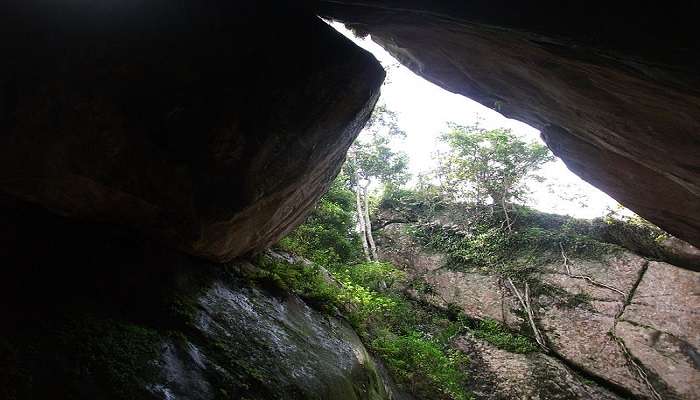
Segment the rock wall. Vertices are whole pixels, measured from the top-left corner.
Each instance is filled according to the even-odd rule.
[[[550,353],[525,356],[497,349],[474,337],[462,338],[458,345],[474,359],[475,391],[483,398],[517,398],[538,395],[542,398],[606,398],[629,397],[649,399],[694,399],[700,390],[700,365],[698,355],[700,325],[697,321],[697,310],[700,306],[700,273],[682,269],[663,262],[651,261],[625,250],[597,259],[567,258],[568,272],[563,260],[538,267],[535,276],[542,286],[532,296],[538,325],[551,349]],[[429,223],[454,228],[458,216],[450,220],[449,214],[436,217],[430,221],[390,223],[380,230],[377,241],[381,257],[404,269],[411,277],[430,285],[427,293],[413,292],[416,297],[442,307],[457,307],[472,318],[497,320],[517,331],[530,332],[520,305],[508,284],[487,266],[459,270],[449,266],[447,254],[427,248],[410,232],[422,224]],[[581,378],[568,378],[578,373],[604,386],[606,390],[581,389]],[[543,381],[567,389],[547,394]],[[535,372],[550,371],[557,378],[532,377]],[[566,371],[560,375],[551,371]]]
[[[16,230],[0,230],[0,251],[4,262],[0,272],[0,312],[0,399],[201,399],[292,399],[369,400],[392,399],[393,385],[346,322],[312,308],[290,293],[250,280],[257,269],[246,261],[220,265],[180,254],[131,232],[75,222],[26,206],[2,214],[3,226],[21,221]]]
[[[602,400],[617,400],[621,398],[603,388],[583,379],[555,358],[540,353],[530,354],[516,354],[503,350],[470,336],[464,336],[457,339],[456,344],[457,348],[469,355],[471,361],[470,366],[470,375],[474,383],[472,390],[478,399],[533,399],[564,400],[579,399]]]
[[[334,1],[321,1],[321,14],[344,22],[358,33],[371,35],[373,39],[414,72],[452,92],[462,94],[508,116],[525,122],[541,130],[542,136],[552,150],[576,174],[606,192],[626,206],[681,239],[700,246],[700,178],[697,167],[700,163],[700,84],[696,72],[699,64],[696,24],[691,20],[698,10],[694,4],[660,9],[655,5],[637,4],[633,7],[615,3],[593,1],[574,4],[549,1],[534,4],[497,1]]]
[[[337,173],[349,146],[363,126],[375,104],[384,73],[377,61],[302,7],[281,2],[179,1],[158,0],[109,3],[5,2],[0,10],[3,57],[0,75],[0,191],[78,220],[117,224],[143,232],[183,251],[219,262],[272,245],[301,221]]]

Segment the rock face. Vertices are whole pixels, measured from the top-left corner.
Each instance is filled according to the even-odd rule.
[[[418,279],[430,285],[434,292],[427,295],[431,302],[439,306],[446,306],[450,304],[456,304],[469,315],[478,318],[491,318],[502,322],[512,327],[518,326],[523,320],[513,314],[512,309],[517,305],[496,277],[480,273],[475,273],[456,271],[445,268],[446,258],[444,254],[427,251],[406,231],[412,226],[408,223],[392,223],[381,230],[380,246],[378,252],[380,258],[391,262],[398,267],[407,271],[413,279]]]
[[[197,336],[201,335],[204,349],[188,341],[163,342],[158,364],[160,373],[147,388],[162,399],[214,399],[218,391],[225,390],[235,398],[239,396],[266,399],[307,399],[312,398],[335,399],[385,399],[390,398],[373,361],[355,333],[347,324],[311,309],[301,299],[291,296],[276,297],[258,289],[232,285],[223,281],[214,281],[197,300],[197,307],[201,309],[194,317]],[[252,383],[258,386],[254,395],[247,394],[245,386]],[[244,368],[240,372],[233,367]]]
[[[571,263],[571,273],[575,275],[585,274],[596,281],[610,286],[626,294],[625,296],[608,288],[592,285],[587,280],[570,278],[561,264],[547,266],[542,276],[543,281],[571,295],[583,295],[590,300],[585,303],[572,307],[560,306],[555,296],[542,295],[538,297],[540,324],[554,351],[574,364],[604,379],[614,385],[628,389],[637,396],[652,398],[639,378],[630,367],[623,349],[609,333],[615,329],[618,315],[624,307],[627,294],[631,292],[636,284],[639,274],[645,266],[645,260],[630,253],[601,262],[582,262],[578,260]]]
[[[620,399],[616,395],[594,384],[583,380],[553,357],[537,353],[527,355],[510,353],[468,336],[458,338],[455,346],[470,356],[470,375],[474,383],[472,390],[479,399],[537,399],[566,400],[570,399],[613,400]]]
[[[669,264],[657,262],[650,262],[631,299],[618,321],[616,333],[624,342],[632,357],[641,361],[649,371],[653,382],[664,382],[677,393],[678,398],[692,398],[697,395],[700,388],[700,356],[697,351],[700,347],[700,321],[698,313],[700,274],[680,270]]]
[[[370,400],[391,399],[393,387],[347,323],[314,309],[287,292],[251,280],[248,274],[256,268],[246,262],[216,264],[185,256],[127,232],[106,230],[98,225],[76,224],[30,207],[2,215],[4,224],[24,221],[9,237],[1,234],[3,260],[14,260],[0,269],[0,310],[3,314],[0,338],[0,398],[5,399],[184,399],[291,399]],[[41,231],[32,224],[41,221]]]
[[[700,273],[682,269],[666,263],[647,260],[625,249],[598,259],[568,258],[569,272],[562,261],[539,266],[533,278],[540,282],[532,297],[537,323],[552,351],[549,355],[541,354],[520,355],[497,349],[473,337],[462,338],[458,345],[477,363],[472,365],[476,392],[483,398],[572,398],[607,398],[613,396],[653,399],[694,399],[700,388],[699,325],[696,311],[700,308]],[[488,268],[455,269],[448,264],[448,255],[425,247],[411,233],[421,223],[435,227],[450,220],[449,215],[438,215],[429,222],[392,223],[380,229],[377,241],[381,258],[402,266],[411,278],[426,283],[431,289],[415,295],[438,306],[456,306],[472,318],[498,320],[512,329],[529,332],[519,303],[509,286]],[[597,388],[595,392],[581,387],[581,378],[571,378],[571,368],[602,384],[611,392]],[[545,381],[573,392],[552,390],[560,397],[540,392],[548,390],[540,384]],[[555,377],[535,376],[538,371]],[[447,227],[455,228],[454,222]]]
[[[699,65],[696,24],[689,19],[698,12],[692,8],[660,11],[654,6],[637,5],[633,7],[593,1],[574,4],[547,1],[533,4],[492,1],[453,2],[449,1],[334,1],[321,1],[321,14],[343,21],[358,33],[368,34],[401,62],[418,74],[450,91],[462,94],[502,113],[538,128],[551,149],[575,173],[606,192],[626,206],[674,235],[695,245],[700,245],[700,130],[700,84],[696,72]]]
[[[384,73],[376,60],[301,7],[247,2],[213,1],[187,1],[174,3],[169,1],[128,1],[110,5],[83,2],[60,6],[51,2],[15,2],[1,13],[3,60],[0,73],[0,191],[79,220],[104,222],[128,227],[196,255],[220,262],[267,247],[299,223],[338,171],[348,147],[366,121],[376,101]]]

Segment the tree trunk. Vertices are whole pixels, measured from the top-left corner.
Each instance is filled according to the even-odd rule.
[[[367,188],[369,186],[369,182],[363,189],[364,203],[364,210],[365,228],[371,256],[372,260],[377,261],[377,251],[372,232],[371,221],[369,215],[369,204]]]
[[[507,208],[507,204],[504,196],[501,201],[502,206],[505,217],[506,226],[509,233],[513,232],[512,231],[512,223],[509,216]]]
[[[359,182],[355,185],[356,203],[356,211],[357,215],[358,225],[360,232],[361,240],[366,261],[371,261],[367,238],[365,222],[364,215],[362,208],[362,204],[360,192],[361,188],[360,188]]]

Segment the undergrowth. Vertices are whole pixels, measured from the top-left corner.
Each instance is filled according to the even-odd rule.
[[[323,201],[308,221],[280,243],[282,248],[312,261],[290,264],[272,257],[261,257],[257,263],[262,270],[256,278],[261,283],[296,293],[318,308],[346,318],[372,352],[380,356],[399,385],[418,399],[464,400],[472,397],[467,389],[469,356],[455,349],[454,341],[458,336],[469,335],[504,350],[516,353],[529,353],[539,350],[533,338],[513,331],[493,319],[477,320],[463,314],[457,306],[441,309],[408,295],[407,288],[419,294],[432,294],[433,288],[421,279],[407,281],[405,274],[387,262],[361,262],[360,251],[352,223],[352,204],[346,193],[341,196],[342,188],[336,188],[336,192]],[[438,193],[392,190],[382,201],[380,209],[391,209],[385,219],[412,222],[409,233],[422,245],[447,255],[447,268],[493,274],[519,282],[528,282],[534,293],[546,293],[558,298],[564,307],[577,307],[590,301],[586,296],[562,293],[538,280],[536,272],[542,265],[562,262],[561,245],[569,256],[581,259],[602,260],[620,250],[616,246],[597,240],[594,226],[588,221],[542,213],[520,206],[513,206],[511,229],[505,229],[500,215],[488,206],[456,204],[445,201]],[[442,215],[460,215],[452,226],[427,222],[438,219]]]
[[[575,225],[576,220],[553,227],[548,226],[546,216],[522,207],[513,215],[522,217],[517,219],[512,232],[505,231],[497,218],[482,218],[472,223],[464,230],[428,223],[417,224],[410,232],[420,243],[431,249],[446,253],[448,257],[447,266],[452,269],[459,270],[475,269],[495,273],[503,277],[522,278],[543,265],[562,261],[560,244],[564,249],[567,255],[581,259],[600,260],[620,250],[617,246],[598,241],[585,234],[579,233],[581,229]],[[540,222],[532,216],[541,216]]]
[[[403,295],[396,287],[405,280],[405,274],[387,263],[369,262],[331,268],[327,277],[318,266],[306,263],[289,264],[267,256],[260,256],[256,262],[262,271],[253,278],[260,284],[273,286],[296,293],[321,310],[334,313],[339,312],[348,320],[370,350],[381,357],[398,383],[419,398],[466,400],[472,398],[466,388],[468,357],[450,347],[451,341],[457,334],[464,331],[459,323],[452,321],[446,313],[427,308]]]

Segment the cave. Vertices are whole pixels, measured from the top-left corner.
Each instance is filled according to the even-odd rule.
[[[700,60],[695,25],[696,6],[612,5],[595,1],[573,5],[550,1],[533,4],[496,1],[331,1],[271,2],[168,0],[107,2],[78,1],[63,4],[51,1],[8,1],[0,7],[2,58],[0,65],[0,214],[2,218],[2,284],[3,336],[0,342],[2,396],[9,398],[225,398],[246,393],[218,393],[212,382],[237,382],[235,374],[211,373],[180,336],[164,336],[162,362],[182,386],[170,391],[152,385],[150,391],[120,392],[123,381],[98,378],[89,369],[122,379],[145,379],[139,374],[150,353],[141,350],[154,339],[153,329],[182,331],[181,314],[171,315],[174,293],[191,293],[199,281],[217,282],[230,266],[267,249],[303,221],[339,171],[346,152],[374,109],[385,73],[374,58],[325,24],[319,17],[340,21],[359,35],[369,35],[406,66],[429,81],[539,129],[547,145],[575,173],[667,232],[700,247]],[[324,358],[317,366],[330,371],[288,398],[303,398],[321,387],[357,394],[360,380],[384,396],[389,389],[375,383],[385,372],[356,363],[346,367],[355,381],[341,380],[329,365],[341,362],[321,343],[317,350]],[[84,323],[91,336],[105,338],[106,344],[85,342],[100,354],[89,367],[61,359],[64,352],[78,352],[82,344],[62,340]],[[132,329],[102,325],[103,318],[125,320],[145,328],[135,333],[139,340],[122,340]],[[207,304],[209,315],[238,297],[221,289]],[[209,330],[185,331],[201,349],[213,341]],[[374,398],[341,395],[328,389],[323,398]],[[323,335],[335,335],[341,328],[325,326]],[[303,307],[290,301],[275,300],[285,308]],[[74,312],[88,303],[90,318]],[[241,337],[256,335],[253,329],[236,333]],[[236,330],[229,321],[216,329]],[[341,333],[350,342],[360,341],[350,333]],[[698,263],[681,266],[697,272]],[[300,320],[311,311],[296,311]],[[239,281],[235,290],[248,291]],[[110,356],[115,347],[124,352]]]

